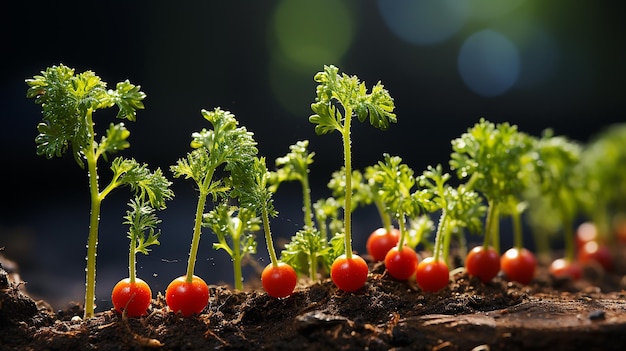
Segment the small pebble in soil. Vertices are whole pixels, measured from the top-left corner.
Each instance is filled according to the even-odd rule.
[[[595,310],[591,312],[590,313],[588,317],[591,320],[604,320],[606,314],[604,310]]]

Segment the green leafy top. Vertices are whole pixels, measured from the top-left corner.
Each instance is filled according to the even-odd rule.
[[[201,192],[216,196],[225,194],[228,189],[221,179],[213,181],[213,176],[217,168],[225,163],[225,170],[232,170],[234,164],[251,162],[257,153],[256,143],[253,138],[253,133],[247,131],[245,127],[238,127],[238,122],[230,112],[216,108],[212,111],[202,110],[202,116],[212,124],[213,130],[202,129],[202,131],[193,133],[191,145],[195,150],[187,154],[187,158],[179,159],[176,164],[170,167],[175,177],[192,178],[199,186]]]
[[[299,181],[302,188],[304,220],[304,226],[311,228],[313,227],[313,219],[309,179],[309,167],[313,162],[314,152],[308,152],[309,140],[304,140],[297,142],[289,147],[291,151],[283,157],[277,158],[275,162],[277,167],[276,171],[270,172],[269,185],[269,190],[275,193],[282,182],[289,181]]]
[[[149,246],[160,244],[158,240],[161,234],[160,230],[156,231],[156,226],[162,221],[155,215],[155,210],[147,201],[143,200],[139,197],[136,197],[128,204],[131,209],[127,211],[123,224],[129,225],[128,237],[135,246],[134,251],[147,255],[150,251]]]
[[[271,172],[270,184],[270,189],[275,192],[281,183],[287,181],[302,181],[308,178],[309,171],[309,167],[313,162],[314,152],[309,152],[308,149],[309,141],[307,140],[298,141],[289,147],[290,151],[285,156],[277,158],[275,163],[277,167],[276,171]]]
[[[470,232],[479,233],[482,229],[483,219],[486,209],[483,203],[482,197],[476,192],[466,188],[464,184],[460,184],[457,188],[450,186],[447,182],[450,178],[449,173],[444,173],[441,165],[439,164],[435,167],[429,166],[418,179],[419,185],[425,187],[427,192],[431,194],[433,206],[429,209],[432,211],[438,209],[443,211],[447,217],[445,225],[450,226],[450,231],[454,228],[467,228]]]
[[[147,197],[151,205],[158,209],[162,209],[166,208],[165,201],[174,197],[173,191],[169,188],[171,183],[163,174],[159,167],[153,172],[150,171],[147,164],[140,164],[133,159],[126,159],[118,156],[112,163],[111,168],[114,175],[109,185],[102,191],[102,196],[120,185],[129,185],[134,193],[138,194],[143,199]]]
[[[593,138],[581,154],[580,164],[577,169],[583,181],[585,191],[581,192],[584,212],[597,224],[600,235],[609,235],[611,216],[617,213],[626,211],[626,181],[624,175],[626,171],[626,124],[617,124],[606,128]]]
[[[507,202],[509,196],[520,197],[528,178],[520,175],[526,171],[524,161],[532,147],[531,137],[517,130],[517,126],[504,123],[496,125],[481,118],[479,122],[460,137],[452,141],[453,152],[451,156],[450,165],[451,169],[456,171],[460,179],[471,177],[467,184],[468,189],[475,189],[482,192],[487,199],[499,203]]]
[[[583,149],[579,143],[562,136],[554,136],[552,130],[545,130],[540,138],[536,139],[532,154],[533,163],[529,164],[533,167],[533,176],[537,179],[530,182],[530,186],[526,194],[535,205],[528,208],[532,212],[538,209],[544,209],[549,206],[557,211],[556,218],[561,224],[570,225],[580,210],[579,190],[583,187],[578,174],[578,166]],[[546,202],[545,206],[537,206],[537,200]],[[537,214],[536,218],[551,217]],[[551,218],[544,219],[550,222],[556,217]]]
[[[386,130],[390,123],[396,123],[396,116],[393,112],[395,106],[392,98],[380,82],[373,87],[371,93],[367,92],[365,82],[361,82],[357,76],[349,76],[343,72],[340,76],[337,66],[324,66],[324,70],[315,75],[314,80],[319,83],[316,90],[317,94],[316,102],[312,104],[311,108],[316,113],[309,118],[310,122],[316,124],[315,131],[319,136],[337,130],[345,134],[345,118],[353,118],[353,112],[362,123],[369,115],[371,125],[379,129]],[[343,108],[343,113],[338,111],[336,103],[340,104]]]
[[[156,232],[156,226],[161,222],[155,214],[155,209],[146,201],[140,197],[136,197],[128,203],[130,210],[128,210],[123,223],[129,225],[128,238],[130,239],[129,260],[129,274],[130,282],[134,283],[136,279],[135,257],[137,252],[147,255],[150,251],[149,247],[153,245],[160,245],[158,239],[161,233],[160,230]]]
[[[131,84],[128,80],[118,83],[115,90],[107,89],[106,84],[90,70],[76,75],[74,69],[61,65],[48,68],[32,78],[25,80],[28,86],[27,97],[34,98],[36,103],[42,106],[43,121],[36,126],[40,134],[36,137],[37,155],[44,155],[48,158],[59,157],[71,146],[74,158],[80,166],[84,166],[82,159],[86,154],[85,150],[94,148],[106,158],[106,153],[128,148],[129,144],[126,140],[130,133],[126,129],[122,123],[110,126],[105,137],[97,144],[93,144],[95,134],[93,129],[92,114],[97,110],[111,107],[115,105],[119,108],[117,118],[136,121],[136,110],[144,108],[142,100],[146,97],[139,87]]]
[[[241,206],[260,212],[267,211],[268,215],[273,217],[278,214],[273,205],[273,194],[269,188],[269,183],[270,173],[267,169],[265,157],[255,157],[245,162],[239,162],[232,168],[229,180],[232,188],[231,196],[238,198]]]
[[[394,214],[398,220],[404,220],[399,216],[407,216],[411,218],[417,217],[423,209],[431,206],[429,194],[423,190],[414,190],[416,183],[414,172],[407,164],[402,163],[402,159],[398,156],[393,156],[383,153],[384,160],[373,166],[376,171],[372,175],[373,183],[377,184],[378,192],[387,207],[387,211]]]

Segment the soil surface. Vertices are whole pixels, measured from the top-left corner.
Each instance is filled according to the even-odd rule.
[[[553,280],[541,266],[533,282],[526,286],[508,282],[500,275],[487,285],[459,270],[451,276],[450,286],[437,293],[425,293],[412,283],[393,280],[386,272],[382,263],[370,263],[371,272],[365,287],[355,293],[339,292],[330,279],[314,282],[301,281],[293,295],[283,299],[270,298],[260,289],[248,291],[235,291],[227,286],[210,286],[210,303],[203,313],[187,319],[169,312],[160,293],[150,307],[148,316],[134,319],[125,318],[111,310],[100,312],[92,319],[81,320],[82,308],[79,304],[70,305],[66,310],[54,311],[43,301],[33,301],[24,290],[20,279],[6,264],[0,271],[0,350],[194,350],[205,349],[228,350],[584,350],[624,350],[626,346],[626,294],[622,273],[605,274],[595,267],[587,267],[585,278],[575,282]]]

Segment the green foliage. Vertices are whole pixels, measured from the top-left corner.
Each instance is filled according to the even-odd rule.
[[[281,261],[291,265],[298,273],[310,275],[308,276],[315,281],[319,262],[323,263],[327,261],[326,258],[331,252],[327,239],[320,230],[313,228],[306,227],[296,232],[296,233],[285,246],[281,253]]]
[[[532,147],[532,142],[530,137],[523,133],[518,131],[517,126],[504,123],[496,125],[481,118],[479,122],[460,137],[452,141],[453,152],[451,156],[450,165],[451,169],[456,171],[459,178],[463,179],[469,177],[468,187],[482,192],[488,200],[500,203],[506,201],[508,196],[520,196],[526,184],[526,178],[519,175],[525,171],[524,161]]]
[[[198,187],[199,193],[186,278],[189,283],[193,280],[195,262],[198,250],[206,199],[210,194],[215,201],[233,194],[232,183],[233,169],[253,163],[258,151],[252,133],[247,131],[245,127],[238,127],[238,123],[233,114],[218,107],[211,111],[201,110],[202,117],[211,123],[212,129],[203,128],[200,132],[192,133],[191,147],[195,148],[169,168],[176,178],[182,177],[194,180]],[[231,171],[231,178],[214,178],[217,170]],[[243,203],[243,207],[252,208]]]
[[[601,236],[609,235],[611,217],[617,214],[626,212],[626,154],[626,124],[616,124],[606,128],[593,138],[581,154],[580,163],[577,169],[584,185],[585,191],[580,192],[584,213],[594,221],[597,226]]]
[[[269,184],[270,182],[269,191],[275,193],[282,182],[289,181],[299,181],[302,188],[304,220],[304,226],[313,228],[313,219],[309,179],[309,167],[313,162],[314,153],[308,151],[309,140],[303,140],[296,143],[289,147],[291,151],[285,156],[277,158],[275,163],[277,167],[276,171],[270,173]]]
[[[309,140],[302,140],[304,141],[299,141],[289,147],[290,151],[285,156],[277,158],[275,163],[277,167],[276,171],[271,172],[270,182],[271,184],[270,188],[272,192],[276,192],[281,183],[287,181],[299,181],[301,182],[308,178],[309,171],[309,167],[313,162],[314,152],[309,152],[308,150]]]
[[[35,139],[37,146],[37,154],[49,158],[62,156],[71,147],[74,158],[80,166],[84,167],[83,159],[87,150],[94,148],[98,150],[98,154],[106,155],[107,152],[115,152],[126,148],[130,145],[125,141],[130,134],[122,123],[111,125],[106,136],[97,144],[92,143],[95,136],[93,129],[92,115],[95,111],[116,105],[119,109],[117,118],[136,121],[136,110],[144,108],[142,101],[145,97],[139,86],[133,85],[127,81],[118,83],[115,90],[107,89],[106,84],[90,70],[76,75],[74,69],[62,65],[50,67],[25,82],[29,87],[26,94],[28,98],[35,98],[35,103],[40,104],[42,108],[42,121],[37,127],[39,134]]]
[[[218,168],[223,165],[225,170],[231,170],[235,164],[251,162],[258,152],[252,133],[247,131],[245,127],[238,127],[238,122],[230,112],[216,108],[212,111],[201,110],[203,117],[212,124],[213,129],[204,128],[199,132],[192,133],[191,147],[195,149],[184,158],[178,160],[176,165],[170,167],[175,177],[192,178],[200,188],[201,193],[211,194],[215,196],[224,194],[228,189],[220,179],[213,181],[213,175]]]
[[[365,82],[361,82],[357,76],[349,76],[343,72],[340,76],[337,66],[324,66],[324,71],[316,73],[314,79],[318,84],[316,101],[311,107],[316,114],[310,117],[309,121],[317,125],[315,130],[318,135],[325,134],[334,130],[338,130],[343,133],[346,118],[352,118],[351,112],[355,113],[359,121],[363,122],[369,116],[371,125],[382,130],[388,129],[390,123],[396,123],[396,117],[393,111],[395,107],[392,98],[380,82],[373,87],[371,93],[367,92]],[[335,102],[343,106],[343,113],[337,110]],[[346,116],[347,112],[351,115]]]
[[[94,118],[94,112],[115,106],[119,109],[116,118],[136,121],[136,111],[144,108],[143,101],[145,94],[136,86],[127,81],[118,82],[115,89],[107,89],[107,85],[91,71],[75,74],[75,70],[63,65],[50,67],[25,82],[29,87],[25,96],[35,99],[35,103],[42,106],[42,120],[37,126],[38,134],[35,139],[37,154],[49,158],[60,157],[71,148],[72,156],[80,167],[87,169],[91,201],[90,222],[87,246],[86,287],[85,300],[85,319],[94,316],[96,256],[101,207],[101,202],[112,190],[127,184],[141,201],[147,198],[152,206],[161,209],[165,208],[165,201],[173,197],[173,192],[168,188],[171,184],[158,168],[154,173],[149,171],[147,165],[141,165],[132,159],[116,158],[111,165],[113,176],[109,184],[101,192],[99,182],[98,163],[101,157],[108,162],[108,155],[128,148],[130,144],[127,140],[130,134],[123,123],[110,124],[103,137],[97,142]],[[131,261],[134,261],[134,252],[137,248],[131,243]],[[134,265],[131,265],[131,276],[134,276]]]
[[[428,197],[426,192],[420,190],[412,191],[416,184],[416,179],[414,176],[414,172],[408,165],[404,164],[399,156],[391,156],[386,153],[383,156],[385,161],[379,161],[377,165],[373,166],[376,170],[373,174],[373,182],[378,185],[378,192],[386,205],[388,211],[394,214],[398,220],[405,220],[402,217],[406,216],[411,217],[417,217],[425,207],[430,206]]]
[[[126,212],[125,220],[123,224],[129,225],[128,237],[134,247],[134,251],[147,255],[150,251],[149,247],[153,245],[160,245],[158,240],[161,233],[160,231],[155,231],[157,225],[162,221],[155,215],[155,209],[147,202],[139,197],[135,197],[128,204],[131,209]]]
[[[242,279],[242,259],[248,255],[256,253],[257,244],[254,232],[259,231],[261,221],[253,210],[243,207],[232,206],[225,202],[223,202],[211,211],[203,215],[203,226],[208,227],[217,235],[218,243],[213,243],[213,247],[216,251],[221,249],[227,252],[232,259],[234,271],[234,280],[235,288],[240,290],[243,288]]]
[[[203,215],[203,226],[209,227],[217,236],[218,242],[213,244],[213,248],[217,250],[221,249],[227,252],[232,259],[237,246],[242,256],[256,253],[257,246],[254,232],[260,230],[261,219],[256,216],[255,212],[244,207],[240,208],[225,203],[221,203],[209,212]]]

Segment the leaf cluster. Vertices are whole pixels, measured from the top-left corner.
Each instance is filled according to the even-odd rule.
[[[319,84],[316,89],[317,98],[310,108],[316,113],[308,118],[310,122],[316,124],[315,129],[316,134],[321,135],[337,130],[345,134],[345,118],[351,118],[355,114],[361,123],[369,116],[370,124],[375,127],[382,130],[388,129],[389,125],[396,122],[396,116],[393,112],[395,107],[393,100],[380,81],[374,86],[369,94],[365,82],[361,82],[357,76],[350,76],[344,73],[339,74],[339,69],[332,65],[325,65],[323,71],[319,72],[314,76],[314,80]],[[343,112],[338,109],[341,105]]]
[[[238,123],[233,114],[216,107],[213,111],[203,110],[201,112],[204,118],[212,124],[212,129],[203,129],[199,132],[192,133],[191,147],[195,149],[188,153],[186,157],[178,160],[176,164],[170,167],[175,177],[192,178],[199,187],[201,192],[212,195],[216,198],[225,195],[230,188],[222,179],[213,180],[214,174],[219,167],[224,165],[224,170],[230,171],[239,163],[249,164],[258,152],[252,133],[247,131],[246,127],[238,127]]]
[[[135,246],[135,252],[139,252],[147,255],[150,251],[149,246],[161,244],[158,241],[161,231],[156,231],[156,226],[161,222],[155,214],[155,209],[147,202],[139,197],[134,197],[128,204],[130,208],[124,218],[125,220],[123,224],[129,225],[128,237]]]
[[[42,120],[37,127],[39,133],[35,139],[37,146],[36,152],[49,158],[62,156],[71,146],[73,157],[80,166],[85,167],[82,160],[87,150],[95,147],[98,153],[106,157],[106,152],[115,152],[129,147],[127,140],[129,133],[122,123],[110,126],[106,134],[97,145],[92,144],[95,134],[93,130],[92,113],[98,110],[111,107],[117,105],[118,109],[117,118],[132,121],[136,121],[136,110],[145,108],[142,101],[145,97],[144,93],[140,91],[140,87],[132,84],[127,80],[117,84],[115,89],[107,89],[106,84],[90,70],[76,75],[74,69],[62,65],[50,67],[25,82],[29,87],[27,94],[27,98],[35,98],[35,103],[42,105]]]
[[[527,181],[525,162],[532,145],[532,139],[524,133],[518,131],[517,126],[506,123],[495,124],[482,119],[460,137],[452,140],[453,151],[450,162],[451,169],[456,171],[458,177],[462,179],[471,177],[468,182],[468,187],[482,192],[487,199],[499,203],[505,202],[509,196],[520,197]]]
[[[256,215],[255,211],[245,207],[232,206],[225,202],[220,204],[215,208],[207,213],[203,214],[203,226],[208,227],[216,234],[218,241],[212,245],[215,250],[224,249],[232,258],[234,255],[234,245],[238,245],[241,256],[256,253],[257,243],[254,233],[260,229],[261,220]]]
[[[297,141],[297,142],[289,147],[290,151],[289,153],[282,157],[278,157],[275,162],[277,169],[270,173],[270,190],[275,193],[282,182],[289,181],[308,181],[309,167],[313,162],[314,152],[308,152],[309,141],[307,140]]]

